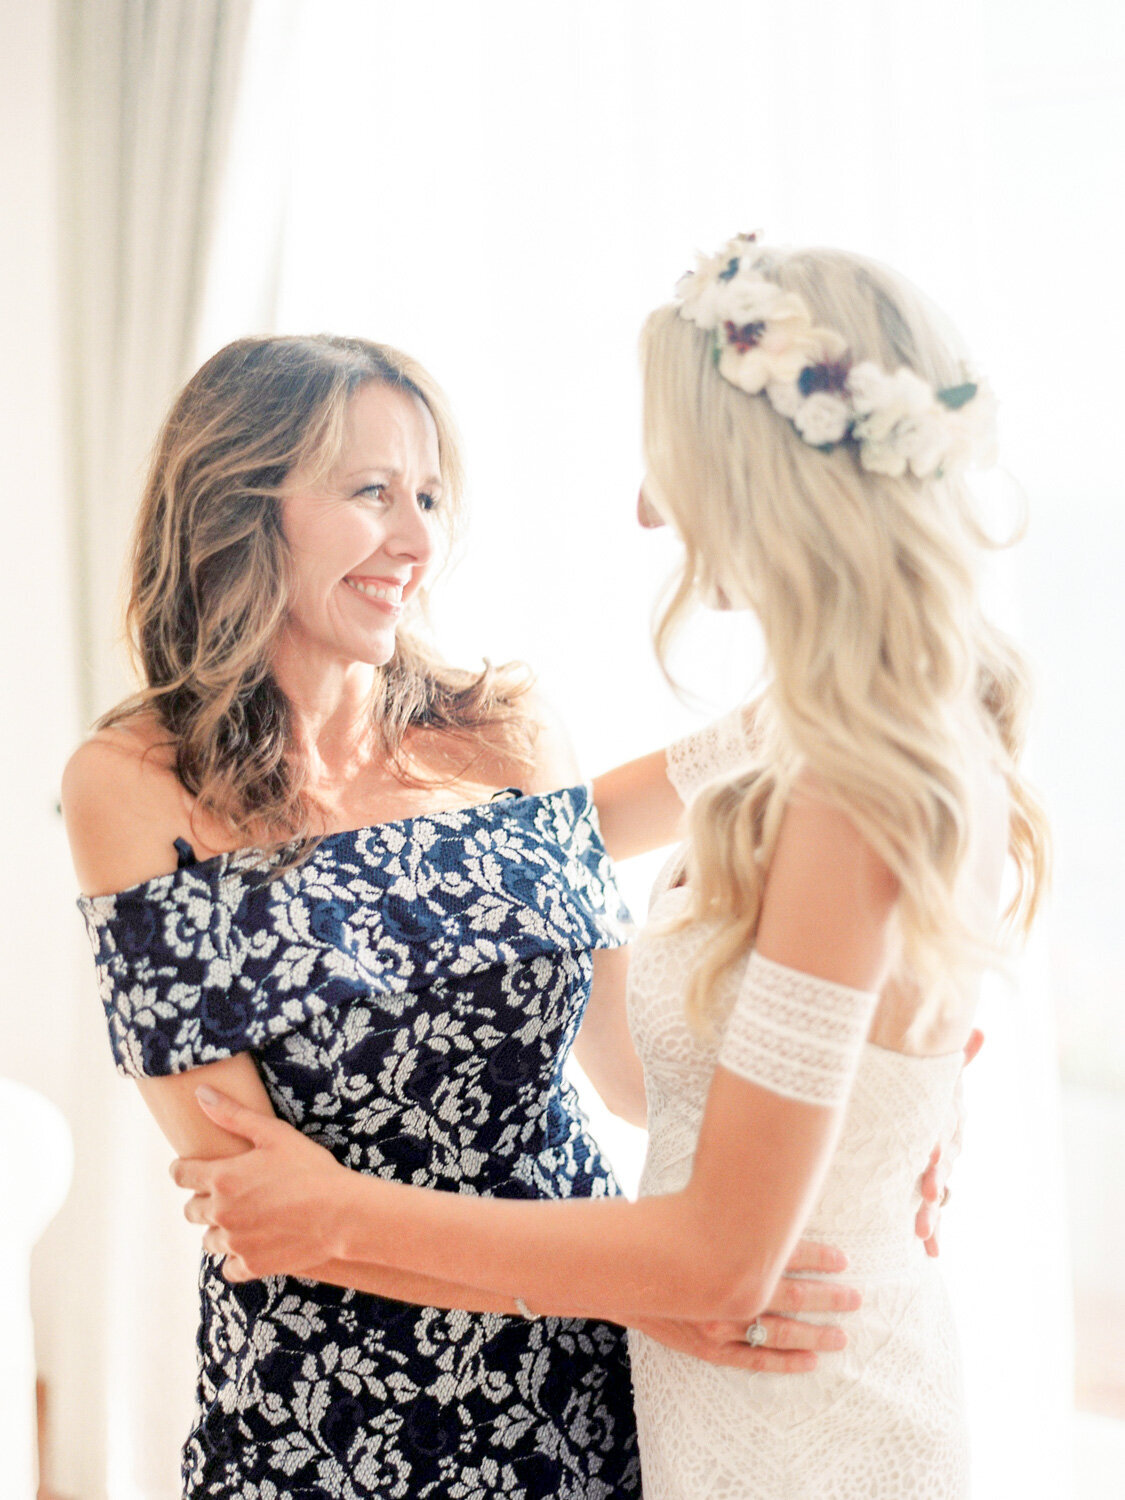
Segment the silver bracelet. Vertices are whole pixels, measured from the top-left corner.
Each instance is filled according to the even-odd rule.
[[[522,1297],[514,1296],[514,1304],[519,1315],[525,1319],[534,1321],[538,1320],[540,1315],[533,1312]]]

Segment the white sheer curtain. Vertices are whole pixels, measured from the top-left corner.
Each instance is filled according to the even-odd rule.
[[[114,646],[122,546],[135,510],[140,470],[167,402],[192,367],[218,192],[252,0],[62,0],[59,9],[61,107],[63,111],[63,266],[69,364],[70,438],[84,707],[90,717],[112,705],[126,685]]]
[[[170,397],[195,362],[215,213],[251,14],[251,0],[60,0],[55,8],[60,184],[58,235],[64,346],[60,423],[68,475],[72,586],[55,585],[72,602],[76,636],[78,717],[84,725],[122,696],[127,684],[119,649],[119,582],[145,458]],[[87,957],[81,956],[68,876],[51,889],[59,924],[74,935],[68,990],[47,996],[41,1022],[56,1027],[49,1086],[73,1123],[77,1152],[74,1192],[38,1256],[36,1310],[41,1362],[51,1387],[55,1487],[82,1500],[170,1500],[179,1493],[178,1452],[191,1416],[197,1239],[179,1217],[179,1197],[166,1177],[168,1151],[134,1094],[112,1072]],[[15,976],[33,994],[34,975]]]
[[[640,473],[635,338],[645,311],[665,298],[693,249],[760,225],[780,240],[832,242],[865,250],[900,266],[952,313],[1000,385],[1009,371],[996,346],[1013,307],[1005,259],[1018,251],[997,211],[997,99],[1012,6],[960,0],[936,9],[913,0],[673,4],[639,0],[378,5],[321,0],[305,7],[297,94],[303,102],[278,315],[285,332],[327,328],[398,342],[424,360],[446,386],[467,438],[475,517],[468,555],[438,599],[439,636],[464,659],[476,652],[529,659],[566,717],[591,771],[660,742],[698,718],[669,694],[650,658],[650,604],[673,559],[667,537],[637,535],[631,509]],[[1028,980],[1015,995],[998,988],[985,1011],[991,1044],[969,1080],[972,1122],[946,1248],[966,1343],[979,1493],[1060,1498],[1068,1493],[1069,1320],[1048,987]],[[744,623],[704,619],[682,651],[682,677],[715,709],[731,704],[755,674],[755,639]],[[645,872],[625,871],[631,893],[643,907]],[[1033,394],[1016,380],[1005,391],[1018,407]],[[1035,1203],[1035,1235],[1026,1234],[1026,1203]],[[627,1158],[636,1142],[614,1135]]]

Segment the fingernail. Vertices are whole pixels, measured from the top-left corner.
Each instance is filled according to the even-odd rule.
[[[206,1104],[213,1105],[219,1103],[219,1095],[207,1085],[201,1085],[195,1089],[196,1096],[199,1101]]]

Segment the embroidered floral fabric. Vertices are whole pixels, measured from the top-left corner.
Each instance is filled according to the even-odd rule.
[[[126,1075],[166,1075],[251,1049],[277,1112],[356,1169],[435,1188],[508,1197],[601,1196],[619,1191],[561,1071],[589,994],[592,949],[622,943],[627,919],[584,787],[329,835],[304,864],[269,881],[252,854],[219,855],[116,895],[79,900],[91,935],[115,1060]],[[185,1494],[193,1500],[364,1500],[374,1496],[596,1500],[640,1494],[628,1369],[622,1330],[602,1323],[426,1309],[286,1276],[233,1287],[206,1254],[202,1261],[197,1422],[184,1449]]]
[[[913,1234],[917,1178],[938,1138],[961,1065],[961,1055],[914,1058],[869,1045],[861,1046],[838,1145],[804,1235],[841,1248],[850,1259],[845,1280],[864,1291],[863,1307],[843,1320],[850,1341],[845,1351],[820,1356],[817,1370],[803,1375],[755,1374],[714,1366],[678,1353],[634,1330],[629,1335],[645,1500],[957,1500],[966,1500],[968,1479],[967,1445],[955,1331],[938,1267]],[[718,1037],[703,1039],[688,1026],[683,1000],[688,980],[711,934],[707,924],[675,928],[688,894],[683,887],[667,888],[667,876],[654,891],[650,922],[634,942],[629,981],[629,1023],[645,1071],[650,1140],[640,1186],[642,1196],[680,1192],[689,1180],[710,1084],[718,1059],[761,1063],[757,1025],[738,1013],[743,974],[728,974],[719,1003],[726,1016]],[[820,1078],[825,1040],[821,1024],[808,1026],[799,1075]],[[810,998],[800,985],[792,998],[782,994],[786,1026],[798,1030]]]

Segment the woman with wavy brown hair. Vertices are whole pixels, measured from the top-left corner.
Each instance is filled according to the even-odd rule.
[[[233,1163],[180,1163],[175,1177],[195,1194],[186,1208],[236,1283],[333,1254],[504,1288],[540,1314],[623,1315],[630,1337],[645,1500],[961,1500],[969,1475],[954,1328],[937,1267],[907,1230],[918,1165],[957,1084],[983,966],[997,955],[1002,874],[1010,858],[1017,878],[1007,916],[1017,930],[1032,922],[1047,874],[1046,822],[1019,769],[1028,699],[1020,655],[980,613],[975,560],[986,543],[963,470],[988,454],[991,402],[943,318],[899,276],[863,258],[827,250],[777,250],[737,237],[681,282],[675,302],[652,313],[642,337],[647,472],[638,507],[643,523],[672,525],[685,545],[683,577],[659,640],[698,599],[755,611],[770,665],[749,755],[739,724],[669,753],[670,776],[693,798],[689,842],[656,883],[648,927],[634,943],[628,1014],[647,1082],[650,1141],[638,1202],[490,1204],[359,1177],[280,1123],[262,1120],[207,1091],[208,1115],[256,1146]],[[789,1380],[713,1366],[650,1336],[660,1319],[741,1318],[751,1346],[769,1337],[763,1315],[799,1234],[841,1246],[865,1297],[843,1349]]]
[[[444,664],[421,629],[428,575],[459,524],[462,474],[455,433],[439,390],[414,360],[366,340],[327,337],[240,339],[204,364],[177,399],[157,444],[137,525],[128,611],[142,689],[106,716],[66,769],[63,800],[115,1056],[180,1154],[224,1160],[246,1146],[200,1110],[196,1087],[215,1086],[264,1118],[278,1116],[360,1173],[477,1196],[535,1199],[608,1196],[618,1190],[560,1069],[572,1045],[611,1107],[642,1120],[643,1087],[621,1014],[623,910],[591,801],[566,745],[514,667],[470,673]],[[529,1321],[511,1293],[329,1257],[293,1276],[237,1287],[208,1254],[202,1259],[197,1420],[184,1449],[185,1495],[196,1497],[479,1495],[609,1497],[639,1490],[622,1319]],[[603,807],[621,851],[670,838],[681,807],[657,756],[607,781]],[[770,1350],[751,1351],[728,1330],[665,1323],[662,1337],[731,1364],[804,1368],[836,1335],[778,1317]],[[838,1286],[786,1283],[808,1306],[847,1307],[854,1296]],[[814,1248],[797,1255],[796,1270],[838,1268],[839,1259]]]

